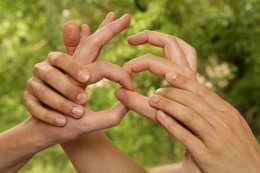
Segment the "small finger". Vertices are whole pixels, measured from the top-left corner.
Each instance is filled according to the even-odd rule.
[[[33,95],[26,91],[24,95],[25,104],[32,116],[38,119],[53,125],[61,127],[65,125],[67,121],[66,117],[63,115],[57,112],[49,110],[43,107],[39,101]]]
[[[90,84],[95,83],[99,81],[103,78],[106,78],[115,82],[118,83],[125,88],[130,90],[134,90],[135,88],[130,76],[127,72],[126,72],[120,67],[108,61],[99,61],[86,65],[86,69],[91,73],[91,77],[87,84]]]
[[[52,90],[46,86],[41,81],[36,78],[32,78],[28,81],[27,86],[28,90],[29,88],[30,93],[33,93],[35,97],[37,97],[40,101],[57,111],[73,117],[75,118],[79,118],[83,116],[84,112],[84,110],[82,106],[80,105],[78,105],[68,100],[62,96]]]
[[[202,141],[188,130],[179,124],[178,122],[162,111],[158,110],[156,114],[156,117],[162,126],[174,137],[188,149],[193,155],[198,156],[204,155],[206,148]]]

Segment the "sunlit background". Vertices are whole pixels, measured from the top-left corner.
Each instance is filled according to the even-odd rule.
[[[260,139],[260,14],[260,0],[220,0],[216,1],[208,0],[75,0],[61,0],[57,1],[51,0],[21,0],[17,1],[1,0],[0,6],[0,129],[3,131],[14,126],[29,116],[23,104],[22,97],[27,80],[32,74],[32,67],[36,63],[44,60],[50,51],[64,51],[61,35],[61,30],[64,23],[69,20],[74,20],[79,24],[88,23],[93,32],[109,11],[115,11],[119,17],[125,13],[132,15],[132,21],[129,28],[111,41],[104,49],[99,59],[105,59],[121,65],[131,59],[146,53],[152,53],[163,56],[161,49],[148,45],[134,47],[127,45],[126,38],[130,35],[146,29],[154,30],[178,36],[186,41],[196,48],[198,52],[198,68],[200,81],[204,83],[233,104],[245,117],[256,135]],[[159,126],[131,111],[117,128],[106,130],[109,137],[125,152],[145,167],[178,162],[182,160],[183,147],[173,139]],[[22,173],[55,173],[59,172],[66,173],[75,172],[68,159],[58,145],[38,154],[23,168]],[[114,92],[118,85],[105,81],[95,86],[90,88],[91,104],[95,110],[105,109],[117,103],[114,97]],[[147,72],[133,76],[135,83],[140,93],[147,95],[164,84],[162,79]]]

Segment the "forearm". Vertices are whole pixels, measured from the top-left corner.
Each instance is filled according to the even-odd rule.
[[[67,143],[61,144],[64,150],[67,154],[75,167],[79,173],[97,172],[102,173],[112,173],[116,172],[133,173],[133,172],[138,173],[144,173],[148,172],[129,157],[121,151],[106,137],[104,133],[100,131],[101,132],[96,132],[91,134],[85,135],[78,139]]]
[[[5,172],[9,173],[16,172],[28,162],[34,154],[44,149],[45,148],[54,144],[54,141],[46,136],[47,131],[44,127],[44,124],[31,118],[18,125],[4,132],[0,133],[0,172]]]

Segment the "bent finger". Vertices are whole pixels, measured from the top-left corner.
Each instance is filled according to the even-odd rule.
[[[28,90],[36,97],[42,102],[46,105],[59,112],[63,113],[67,115],[72,116],[75,118],[80,118],[84,114],[84,110],[82,106],[80,105],[78,105],[68,100],[62,96],[58,94],[46,86],[39,80],[35,79],[37,78],[33,78],[31,79],[30,79],[27,85]]]
[[[150,106],[149,102],[149,98],[142,95],[136,92],[131,91],[121,88],[117,90],[115,94],[118,100],[123,104],[129,109],[136,112],[153,121],[156,122],[155,114],[156,114],[157,109],[154,108]]]
[[[52,125],[59,126],[63,126],[66,124],[67,120],[65,116],[57,112],[49,110],[43,107],[39,101],[31,94],[27,91],[24,94],[24,98],[25,104],[32,116],[38,119],[48,123]]]
[[[146,55],[132,59],[133,60],[129,61],[123,65],[123,68],[130,74],[134,72],[141,72],[147,70],[148,70],[154,74],[164,77],[166,72],[168,71],[172,71],[173,69],[179,73],[181,73],[186,76],[191,78],[193,77],[193,73],[188,69],[184,67],[171,62],[169,60],[150,54],[146,54]]]
[[[120,67],[108,61],[99,61],[86,65],[86,69],[91,73],[91,77],[89,81],[88,80],[88,84],[92,84],[97,82],[101,80],[102,78],[106,78],[115,82],[118,83],[125,88],[130,90],[134,90],[135,88],[132,82],[130,75],[126,72]]]
[[[68,74],[75,80],[82,83],[86,83],[89,79],[90,78],[90,74],[85,68],[85,67],[77,62],[68,55],[64,53],[57,52],[53,52],[49,54],[47,58],[50,64],[59,69],[60,69]]]
[[[34,75],[38,77],[43,81],[67,98],[72,101],[79,104],[83,104],[86,103],[87,99],[87,95],[86,95],[85,91],[75,84],[68,78],[62,73],[58,70],[54,68],[46,63],[39,63],[41,64],[36,64],[33,69],[33,71]],[[59,79],[59,81],[56,80]]]
[[[177,62],[175,63],[184,66],[189,66],[184,53],[177,41],[176,37],[158,32],[154,31],[146,30],[139,33],[133,35],[128,38],[128,42],[133,45],[139,45],[147,43],[149,43],[155,46],[157,46],[163,48],[165,53],[166,57],[167,58],[173,62]]]

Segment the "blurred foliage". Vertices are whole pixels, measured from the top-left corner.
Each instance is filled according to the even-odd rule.
[[[129,28],[111,41],[104,49],[99,59],[107,59],[119,65],[135,57],[148,53],[162,55],[162,51],[149,45],[134,47],[129,46],[126,41],[127,36],[146,29],[154,30],[178,36],[186,41],[196,48],[198,52],[198,70],[200,74],[200,79],[223,97],[232,103],[245,117],[256,135],[260,139],[260,53],[259,47],[260,43],[260,0],[254,0],[220,0],[216,1],[206,0],[120,0],[62,0],[58,1],[44,0],[37,1],[31,0],[10,1],[6,0],[0,0],[0,50],[1,54],[0,67],[0,129],[3,131],[23,121],[28,115],[22,101],[22,96],[26,85],[26,81],[31,75],[32,66],[36,63],[44,60],[49,51],[64,51],[61,35],[61,30],[65,21],[73,20],[80,24],[85,23],[89,24],[93,32],[105,16],[108,11],[115,11],[119,16],[128,12],[132,17],[132,22]],[[162,128],[131,111],[119,126],[106,131],[109,137],[125,152],[145,166],[149,166],[180,161],[182,156],[182,146],[166,134]],[[74,172],[72,166],[63,152],[59,147],[54,147],[37,155],[21,172],[27,173],[38,172]],[[113,106],[117,101],[114,97],[114,91],[118,85],[105,81],[90,88],[91,103],[96,111]],[[138,91],[146,95],[163,85],[162,79],[146,72],[134,76]]]

